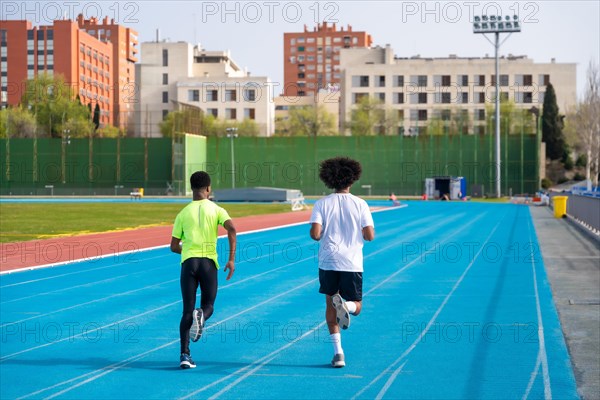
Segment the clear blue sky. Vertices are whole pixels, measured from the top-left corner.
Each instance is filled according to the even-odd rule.
[[[552,57],[558,62],[577,63],[578,97],[583,94],[588,63],[592,58],[600,64],[600,1],[449,1],[433,2],[411,1],[282,1],[275,0],[243,1],[73,1],[3,1],[0,7],[3,19],[29,19],[38,24],[49,24],[55,16],[83,12],[86,17],[94,15],[108,16],[139,31],[139,42],[155,40],[156,29],[160,29],[161,38],[176,41],[200,42],[207,50],[231,50],[233,59],[242,67],[246,67],[256,76],[267,76],[276,82],[283,82],[283,33],[302,31],[305,24],[311,29],[320,21],[337,22],[338,27],[350,25],[357,31],[366,31],[372,35],[375,45],[391,44],[397,56],[443,57],[453,53],[462,56],[476,56],[493,55],[493,46],[483,37],[472,33],[472,16],[484,13],[510,15],[518,13],[522,21],[522,32],[514,34],[502,45],[501,54],[526,55],[537,62],[549,62]]]

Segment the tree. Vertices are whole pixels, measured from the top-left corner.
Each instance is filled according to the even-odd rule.
[[[528,110],[516,107],[515,103],[511,100],[501,99],[500,106],[500,130],[501,134],[519,134],[522,132],[530,134],[535,132],[535,121],[531,116]],[[491,127],[492,130],[495,129],[493,123],[495,115],[493,106],[489,104],[486,107],[486,126]]]
[[[577,103],[574,109],[567,115],[565,128],[567,135],[567,139],[571,145],[586,157],[579,157],[585,162],[586,174],[586,179],[593,181],[594,185],[598,186],[598,176],[600,168],[600,70],[598,65],[591,60],[588,66],[586,88],[583,100]]]
[[[95,129],[96,130],[99,128],[100,124],[100,120],[101,112],[100,108],[99,103],[96,103],[96,105],[94,109],[93,117],[93,121]]]
[[[334,123],[334,116],[327,112],[324,106],[315,104],[311,106],[297,107],[290,107],[289,112],[289,117],[287,123],[287,127],[289,135],[296,136],[328,136],[338,134]]]
[[[546,151],[547,157],[553,160],[560,159],[562,158],[565,152],[565,140],[562,132],[563,126],[562,118],[559,113],[559,108],[557,104],[556,96],[552,84],[548,84],[546,88],[544,99],[542,117],[542,139],[546,144]]]
[[[377,99],[372,99],[366,96],[360,98],[356,107],[351,112],[350,120],[348,126],[353,136],[370,136],[380,134],[396,134],[395,129],[397,124],[396,113],[392,110],[386,110],[382,102]]]
[[[0,138],[30,138],[35,136],[37,127],[36,121],[32,114],[22,107],[18,106],[4,109],[0,111]]]
[[[86,107],[80,104],[80,102],[73,98],[72,88],[64,82],[64,78],[60,75],[50,76],[46,74],[42,74],[26,82],[25,91],[21,99],[21,106],[26,109],[33,115],[38,127],[37,132],[40,136],[61,137],[65,126],[67,122],[73,119],[89,121],[90,115]],[[86,136],[87,132],[71,131],[71,136],[76,137]],[[79,123],[73,124],[79,126]]]

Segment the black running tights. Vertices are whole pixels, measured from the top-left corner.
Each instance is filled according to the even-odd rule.
[[[204,319],[208,320],[213,313],[214,305],[218,287],[217,270],[214,261],[208,258],[193,258],[186,259],[182,265],[180,281],[183,304],[183,312],[180,324],[180,331],[181,353],[190,353],[189,348],[190,335],[189,332],[192,324],[193,312],[195,308],[197,287],[200,286],[201,296],[200,307],[203,311]]]

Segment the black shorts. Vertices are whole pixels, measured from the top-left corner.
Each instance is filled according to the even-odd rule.
[[[362,294],[363,272],[334,271],[319,269],[319,277],[320,287],[319,292],[331,296],[339,292],[342,298],[347,301],[362,301]]]

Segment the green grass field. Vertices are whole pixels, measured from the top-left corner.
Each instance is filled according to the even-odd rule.
[[[139,203],[124,203],[115,204],[95,203],[43,204],[0,204],[0,243],[13,242],[101,232],[172,224],[175,216],[186,204],[171,204]],[[232,218],[244,216],[278,213],[291,211],[289,204],[222,204]]]

